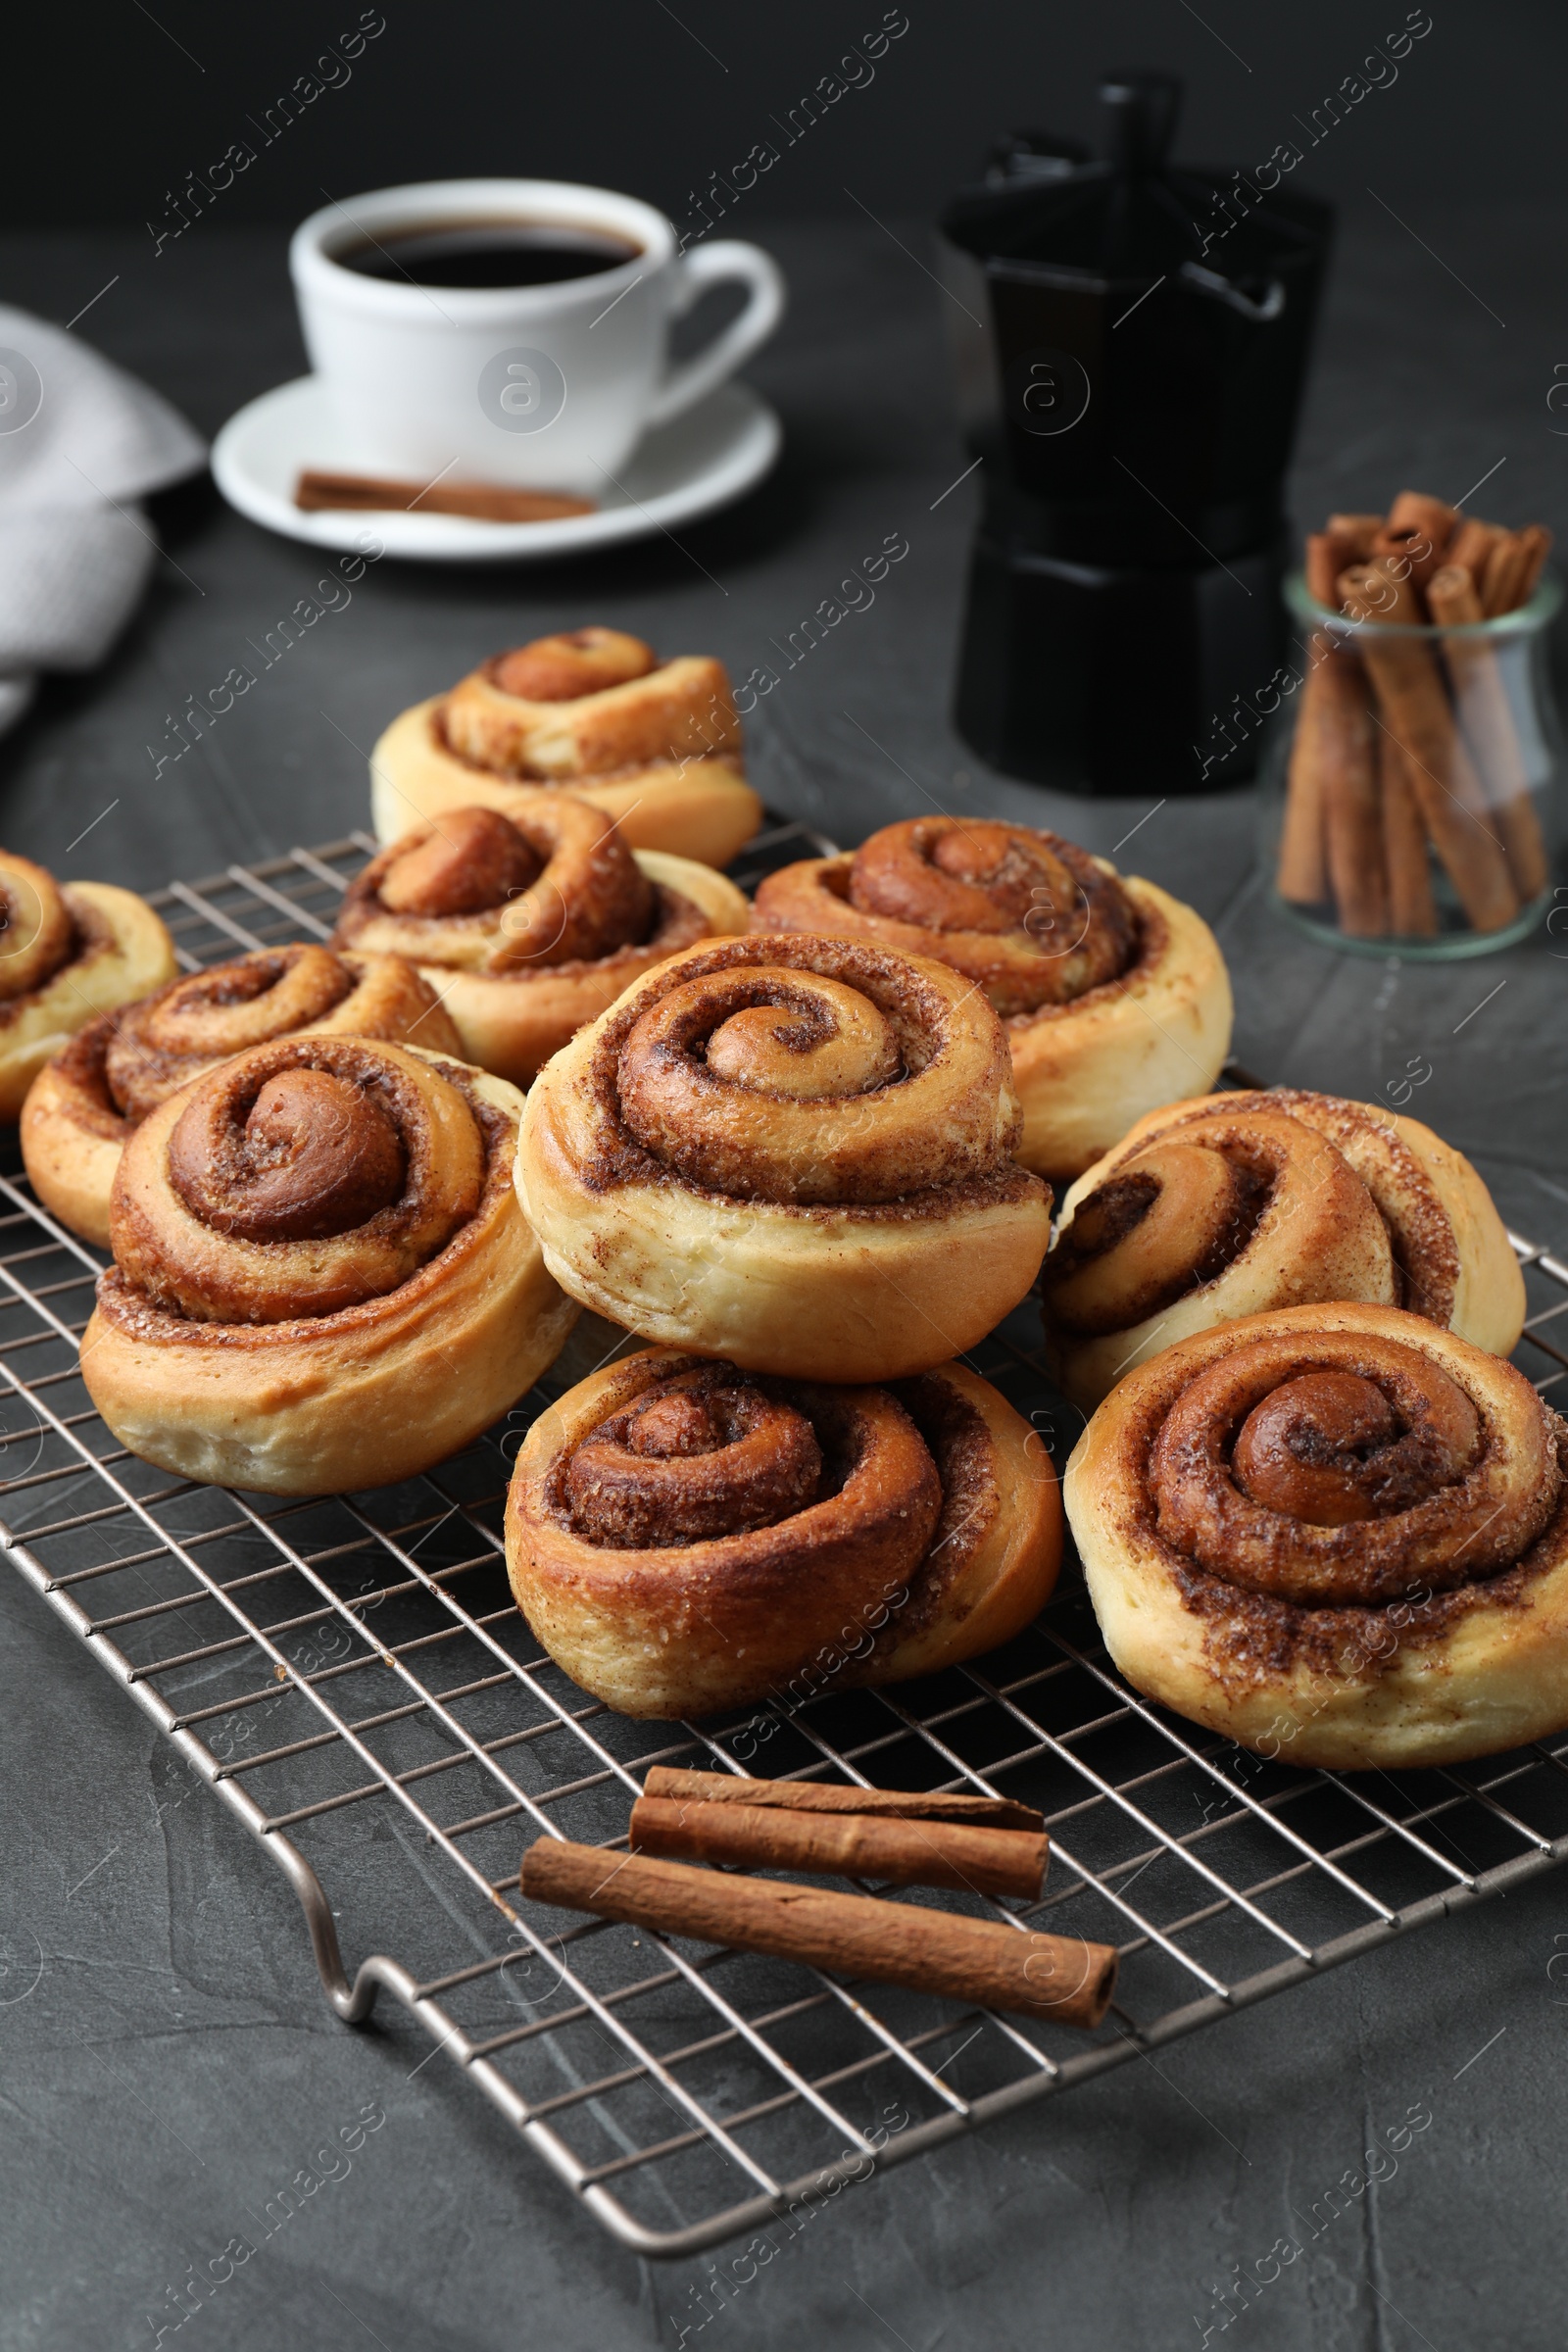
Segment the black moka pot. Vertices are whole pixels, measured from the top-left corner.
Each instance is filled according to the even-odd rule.
[[[1255,765],[1256,705],[1287,656],[1280,587],[1287,546],[1282,499],[1331,230],[1331,207],[1281,187],[1283,150],[1251,174],[1168,167],[1181,91],[1173,76],[1140,73],[1105,79],[1100,91],[1109,123],[1104,160],[1048,134],[1019,134],[998,153],[985,184],[957,195],[941,220],[941,265],[956,343],[963,432],[983,464],[984,509],[972,558],[955,714],[963,739],[1004,773],[1091,795],[1178,794],[1245,780]]]

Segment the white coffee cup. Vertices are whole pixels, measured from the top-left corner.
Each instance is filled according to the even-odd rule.
[[[347,446],[328,461],[361,470],[433,479],[440,474],[602,497],[647,429],[680,416],[723,382],[771,333],[785,307],[783,274],[760,248],[736,240],[702,243],[681,254],[669,220],[648,204],[613,192],[556,181],[495,178],[410,184],[337,201],[304,220],[291,241],[290,266],[312,368],[329,389]],[[399,235],[470,222],[493,228],[513,221],[606,233],[636,248],[629,260],[586,276],[514,288],[426,286],[346,268],[341,257],[379,244],[395,254]],[[739,280],[751,290],[742,312],[693,359],[670,362],[667,328],[710,284]]]

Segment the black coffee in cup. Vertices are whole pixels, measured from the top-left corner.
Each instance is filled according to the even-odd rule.
[[[440,222],[408,227],[349,246],[330,257],[344,268],[373,278],[444,288],[517,288],[581,278],[611,270],[637,257],[641,249],[636,243],[603,229],[554,220],[506,220]]]
[[[358,473],[430,481],[439,476],[599,499],[642,439],[715,393],[778,321],[784,299],[778,269],[761,250],[730,238],[682,250],[667,217],[631,197],[576,183],[492,177],[385,188],[328,202],[294,232],[289,255],[310,363],[344,443],[310,450],[306,463],[340,462]],[[744,307],[701,351],[677,358],[668,348],[668,325],[711,284],[728,281],[746,292]]]

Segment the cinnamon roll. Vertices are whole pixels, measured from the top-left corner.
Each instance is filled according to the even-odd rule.
[[[696,947],[651,973],[544,1067],[529,1096],[517,1166],[518,1189],[552,1273],[577,1298],[639,1334],[793,1378],[866,1381],[919,1372],[975,1344],[1028,1292],[1047,1244],[1050,1190],[1012,1160],[1018,1121],[1003,1029],[986,1002],[949,966],[859,941],[770,934]]]
[[[117,886],[94,883],[59,884],[46,870],[19,855],[0,852],[0,1121],[16,1122],[36,1074],[72,1038],[98,1015],[133,1000],[172,975],[176,968],[173,945],[161,919],[139,896]]]
[[[1495,1354],[1506,1355],[1518,1342],[1525,1310],[1524,1279],[1500,1219],[1475,1167],[1420,1122],[1366,1104],[1299,1090],[1217,1094],[1151,1113],[1069,1190],[1043,1278],[1048,1363],[1062,1392],[1084,1407],[1096,1404],[1131,1366],[1198,1331],[1250,1314],[1320,1300],[1356,1299],[1403,1307]]]
[[[374,827],[384,845],[453,808],[481,805],[516,815],[542,784],[567,790],[614,817],[628,846],[676,854],[718,867],[726,864],[759,828],[761,806],[745,780],[740,754],[740,728],[724,666],[711,658],[682,657],[662,663],[643,641],[609,628],[587,627],[535,641],[489,660],[448,693],[418,704],[399,716],[377,742],[370,761]]]
[[[936,815],[885,826],[853,855],[799,862],[763,879],[756,894],[754,927],[854,936],[949,962],[985,994],[1005,1024],[1024,1122],[1019,1160],[1054,1181],[1078,1176],[1148,1110],[1212,1086],[1228,1051],[1233,1016],[1230,985],[1218,943],[1195,911],[1147,881],[1128,876],[1051,832],[1002,822]]]
[[[508,1501],[505,1547],[513,1592],[539,1641],[581,1687],[629,1716],[675,1717],[928,1675],[1012,1638],[1043,1606],[1059,1569],[1062,1519],[1055,1476],[1032,1430],[992,1387],[956,1363],[891,1387],[834,1387],[761,1377],[677,1349],[653,1348],[583,1381],[534,1424],[520,1451]]]
[[[1440,1765],[1509,1748],[1568,1728],[1568,1429],[1516,1368],[1419,1317],[1391,1307],[1346,1302],[1258,1315],[1186,1340],[1135,1370],[1097,1410],[1066,1470],[1064,1501],[1109,1654],[1134,1687],[1182,1715],[1280,1761],[1340,1769]]]
[[[750,906],[740,891],[710,867],[657,852],[629,850],[608,814],[564,793],[542,790],[509,815],[483,806],[452,809],[387,849],[349,886],[335,937],[336,945],[405,956],[438,989],[467,1059],[519,1085],[644,971],[704,938],[747,929]]]
[[[129,1138],[115,1182],[110,1220],[115,1265],[103,1274],[81,1352],[82,1376],[96,1407],[121,1443],[147,1461],[189,1478],[268,1492],[315,1495],[412,1477],[468,1443],[529,1388],[558,1353],[577,1311],[550,1279],[510,1182],[521,1098],[504,1081],[396,1044],[318,1034],[254,1048],[156,1105]]]
[[[109,1202],[122,1152],[129,1135],[151,1109],[215,1065],[253,1046],[297,1034],[357,1035],[410,1042],[428,1051],[460,1056],[463,1043],[432,988],[407,962],[388,955],[341,956],[315,944],[255,952],[173,981],[116,1014],[90,1021],[35,1079],[23,1113],[21,1142],[28,1176],[40,1200],[64,1223],[100,1247],[109,1247]]]

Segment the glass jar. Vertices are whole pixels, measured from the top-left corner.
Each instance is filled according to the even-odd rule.
[[[1286,597],[1305,636],[1283,724],[1264,755],[1262,857],[1272,903],[1294,925],[1326,944],[1354,953],[1429,959],[1482,955],[1518,942],[1536,925],[1552,897],[1552,873],[1560,844],[1559,784],[1564,760],[1547,665],[1547,630],[1562,602],[1561,584],[1548,574],[1519,610],[1464,627],[1400,626],[1348,618],[1317,604],[1298,573],[1287,582]]]

